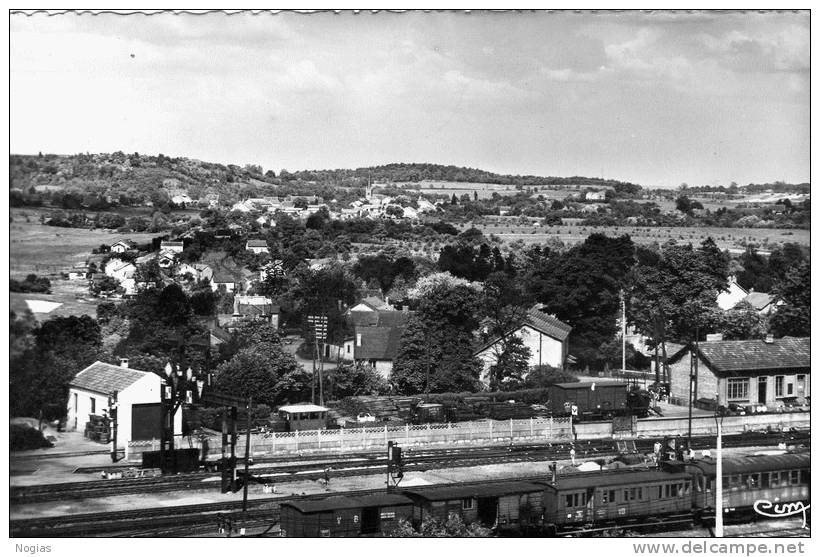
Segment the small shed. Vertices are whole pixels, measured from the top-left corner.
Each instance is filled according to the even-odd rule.
[[[328,408],[312,404],[306,403],[283,406],[278,409],[279,417],[287,422],[288,426],[288,431],[305,430],[317,430],[326,429]]]
[[[91,416],[110,416],[109,396],[117,391],[117,448],[125,448],[129,441],[159,439],[161,427],[161,387],[164,380],[157,374],[129,368],[127,359],[123,359],[119,366],[97,361],[79,372],[69,384],[69,397],[67,405],[67,430],[84,429],[87,422],[92,421]],[[181,432],[182,414],[181,408],[174,417],[174,428],[176,432]]]

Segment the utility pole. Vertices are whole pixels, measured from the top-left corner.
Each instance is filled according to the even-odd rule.
[[[625,294],[622,288],[620,294],[621,299],[622,319],[621,318],[622,340],[622,371],[626,371],[626,327],[625,304]]]
[[[247,501],[249,477],[250,446],[251,430],[252,396],[247,399],[247,416],[246,425],[247,429],[246,434],[245,461],[243,483],[243,501],[242,510],[245,514],[247,510]]]
[[[716,404],[715,417],[717,429],[716,442],[716,450],[717,454],[716,471],[715,506],[715,537],[724,537],[723,506],[723,477],[722,454],[722,428],[723,414],[720,405],[720,397],[718,393],[716,396]]]

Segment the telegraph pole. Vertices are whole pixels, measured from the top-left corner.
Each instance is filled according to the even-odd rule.
[[[622,371],[626,371],[626,327],[625,304],[625,294],[622,288],[620,294],[621,299],[622,319],[621,318],[622,340]]]
[[[242,510],[245,514],[247,510],[247,501],[249,477],[250,444],[251,432],[251,427],[252,397],[249,397],[247,401],[247,423],[245,455],[245,462],[243,484],[243,501]]]
[[[112,445],[111,456],[112,462],[116,463],[118,460],[117,435],[118,421],[117,423],[118,414],[117,416],[118,402],[117,398],[118,396],[118,391],[114,390],[109,395],[108,405],[109,409],[109,414],[111,422],[112,438]]]

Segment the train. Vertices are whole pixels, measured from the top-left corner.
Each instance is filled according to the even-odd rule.
[[[636,416],[640,418],[647,417],[652,398],[649,393],[641,389],[635,384],[616,381],[593,381],[587,382],[557,383],[549,387],[549,408],[552,415],[557,416],[572,416],[578,420],[610,419],[616,416]]]
[[[677,521],[707,523],[714,520],[716,463],[712,458],[660,462],[652,467],[641,466],[558,475],[553,463],[551,479],[540,480],[506,480],[476,484],[411,487],[361,497],[338,495],[318,500],[282,502],[280,513],[280,535],[286,537],[349,537],[389,535],[401,518],[417,528],[428,518],[444,521],[456,513],[467,523],[477,522],[492,529],[498,535],[552,536],[577,534],[633,524],[673,524]],[[725,515],[752,514],[756,502],[765,501],[781,504],[802,502],[808,507],[810,488],[810,452],[787,453],[723,458],[723,506]]]

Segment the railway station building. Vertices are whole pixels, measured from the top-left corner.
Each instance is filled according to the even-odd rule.
[[[708,408],[718,401],[722,406],[734,405],[759,409],[776,410],[785,406],[804,404],[810,396],[810,338],[785,337],[778,339],[768,337],[764,340],[744,340],[701,342],[697,345],[688,346],[669,356],[670,392],[673,401],[686,406],[689,396],[690,365],[693,357],[697,357],[697,372],[692,371],[693,383],[693,399],[697,405]]]

